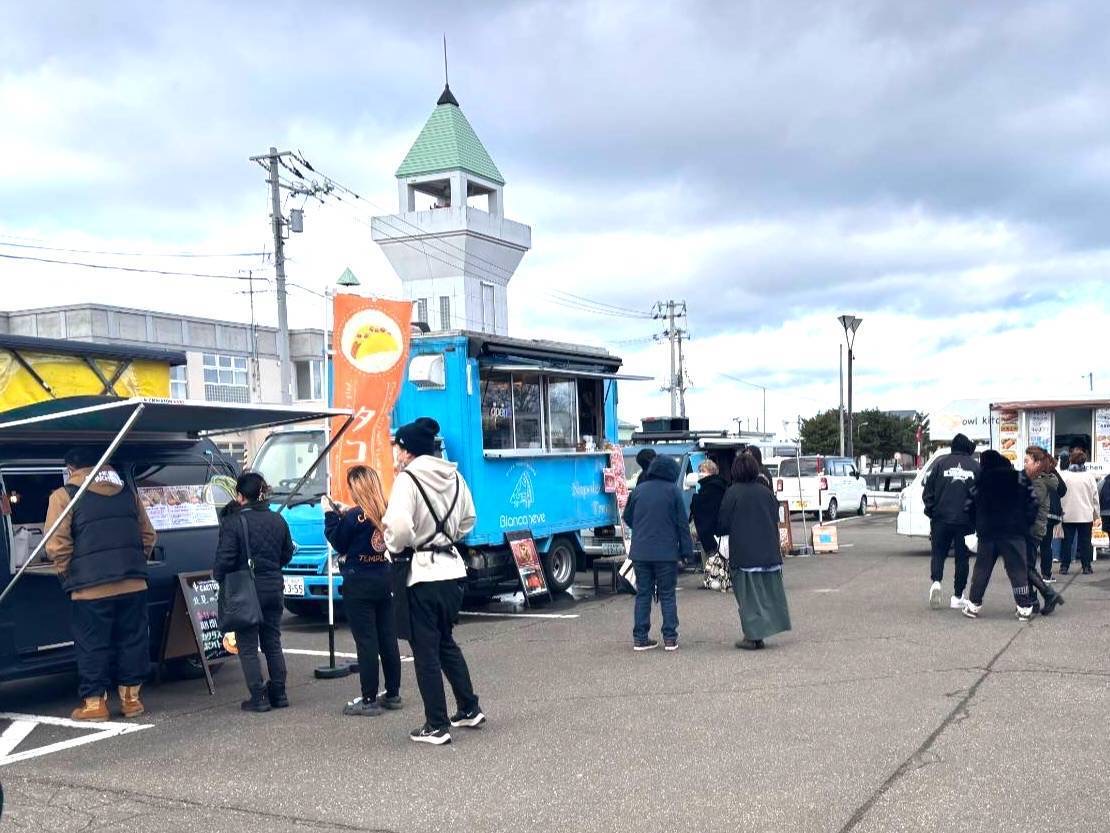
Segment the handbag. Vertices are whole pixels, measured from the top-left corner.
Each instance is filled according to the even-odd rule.
[[[622,563],[618,569],[618,574],[625,582],[631,586],[634,593],[637,589],[634,565],[630,558],[626,558]]]
[[[246,561],[245,568],[226,574],[220,584],[218,599],[218,620],[220,628],[224,633],[241,631],[259,627],[262,622],[262,614],[252,566],[249,531],[245,516],[240,512],[239,519],[242,529]]]
[[[731,592],[732,586],[731,576],[729,570],[728,553],[728,536],[719,538],[718,551],[707,559],[704,569],[703,588],[726,593]]]

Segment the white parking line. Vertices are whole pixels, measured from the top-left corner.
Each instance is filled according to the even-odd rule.
[[[0,736],[0,766],[6,765],[103,740],[151,728],[152,724],[117,723],[111,722],[90,723],[55,717],[12,713],[0,713],[0,720],[9,720],[11,724]],[[13,751],[40,725],[56,726],[85,731],[84,735],[18,753]]]
[[[283,648],[283,653],[287,654],[330,658],[330,653],[325,650],[288,648]],[[334,656],[341,659],[357,659],[357,654],[337,651]],[[402,655],[401,662],[412,662],[413,658],[407,655]]]
[[[575,619],[579,618],[579,614],[521,613],[502,613],[479,611],[461,611],[460,616],[486,617],[497,618],[528,618],[551,619]]]

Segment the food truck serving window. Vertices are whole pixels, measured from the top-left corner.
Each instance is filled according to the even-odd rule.
[[[517,374],[493,371],[481,371],[481,396],[483,445],[486,450],[558,451],[565,452],[583,448],[584,439],[603,436],[604,422],[604,400],[601,380],[569,378],[528,373]]]

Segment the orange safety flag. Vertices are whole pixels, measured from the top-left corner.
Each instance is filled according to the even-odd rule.
[[[334,297],[332,405],[337,408],[352,409],[355,418],[347,431],[329,453],[329,468],[332,496],[349,505],[354,504],[346,480],[347,472],[355,465],[365,465],[377,469],[387,501],[394,477],[390,429],[391,413],[400,391],[409,351],[412,301],[394,301],[370,298],[349,294],[339,294]],[[332,436],[342,428],[346,418],[333,418]]]

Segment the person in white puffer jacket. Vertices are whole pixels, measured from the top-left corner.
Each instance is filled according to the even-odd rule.
[[[1086,469],[1087,457],[1083,450],[1072,451],[1069,469],[1059,473],[1068,490],[1062,499],[1064,541],[1061,550],[1061,576],[1069,573],[1074,543],[1078,541],[1077,553],[1082,565],[1083,574],[1093,574],[1092,563],[1093,559],[1092,536],[1093,524],[1100,519],[1099,490],[1095,475]]]
[[[420,694],[425,707],[425,724],[409,733],[412,741],[437,745],[451,743],[450,727],[478,728],[485,722],[463,653],[451,634],[465,596],[461,581],[466,578],[466,566],[456,544],[475,526],[476,514],[472,495],[456,465],[434,456],[438,423],[429,418],[421,418],[396,430],[394,444],[399,470],[383,520],[385,544],[398,564],[410,555],[411,566],[405,590],[411,631],[409,637]],[[449,719],[442,677],[447,676],[457,703],[457,712]]]

